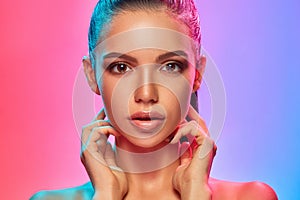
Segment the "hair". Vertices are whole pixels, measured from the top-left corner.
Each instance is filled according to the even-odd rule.
[[[105,33],[106,27],[111,21],[114,16],[123,12],[130,11],[165,11],[173,17],[177,19],[188,27],[190,31],[189,36],[193,39],[196,46],[195,47],[196,58],[200,55],[201,45],[201,35],[199,14],[195,5],[194,0],[99,0],[95,7],[91,18],[88,35],[89,54],[91,59],[92,65],[94,67],[93,51],[101,40],[101,38]],[[191,96],[191,103],[196,110],[198,110],[197,92],[194,93],[196,94]]]

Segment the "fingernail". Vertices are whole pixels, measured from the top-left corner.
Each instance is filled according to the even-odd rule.
[[[204,159],[210,152],[213,148],[213,146],[208,139],[204,139],[204,140],[200,148],[201,148],[199,152],[199,157],[200,159]]]
[[[170,144],[174,144],[178,142],[177,140],[178,139],[174,140],[175,138],[173,138],[170,142]]]
[[[83,61],[87,59],[87,56],[83,56],[82,58],[82,62]]]

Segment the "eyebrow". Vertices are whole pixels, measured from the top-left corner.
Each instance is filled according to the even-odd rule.
[[[116,52],[112,52],[110,53],[109,53],[103,56],[103,59],[112,58],[120,58],[131,61],[132,62],[137,63],[137,59],[126,54],[124,54]]]
[[[176,50],[178,51],[167,52],[158,56],[156,60],[156,62],[167,59],[171,57],[179,56],[184,57],[186,58],[184,59],[188,59],[188,54],[185,52],[181,50]],[[103,56],[103,59],[112,58],[121,58],[127,60],[131,62],[137,63],[138,62],[136,58],[133,57],[126,54],[124,54],[116,52],[112,52]]]
[[[168,52],[163,54],[157,57],[159,58],[156,60],[160,61],[158,60],[164,60],[168,58],[177,56],[186,57],[184,58],[188,59],[188,54],[185,52],[181,50],[176,50],[178,51]]]

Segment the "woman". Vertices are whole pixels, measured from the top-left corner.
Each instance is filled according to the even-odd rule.
[[[200,55],[200,29],[198,13],[192,0],[181,1],[167,0],[100,0],[97,5],[91,20],[89,34],[89,57],[84,57],[83,64],[88,83],[92,91],[102,96],[104,107],[96,117],[94,121],[83,128],[82,135],[82,148],[81,159],[90,178],[91,182],[79,187],[57,191],[48,191],[37,193],[32,199],[171,199],[259,199],[274,200],[278,198],[272,189],[265,184],[256,182],[242,183],[227,182],[214,179],[209,176],[212,163],[216,150],[214,142],[210,137],[204,122],[190,104],[192,94],[199,89],[206,62],[206,58]],[[114,135],[116,145],[114,149],[106,140],[110,135]]]

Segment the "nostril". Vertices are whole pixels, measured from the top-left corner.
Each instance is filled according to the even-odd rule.
[[[140,103],[157,103],[158,102],[158,98],[135,98],[135,102]]]
[[[135,101],[138,103],[157,103],[159,98],[158,97],[158,91],[157,87],[153,84],[148,84],[138,88],[135,92]]]

